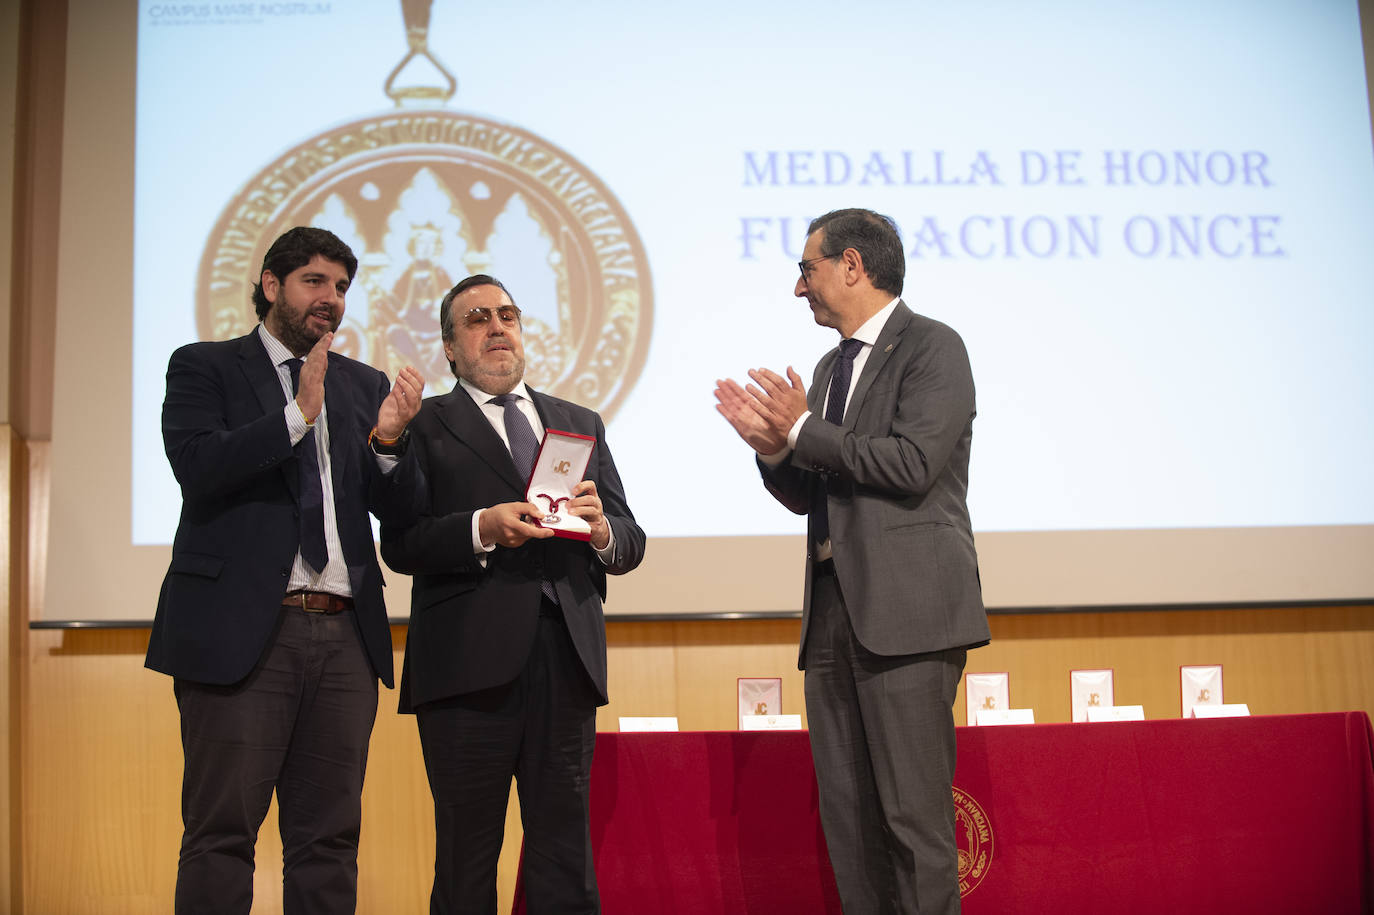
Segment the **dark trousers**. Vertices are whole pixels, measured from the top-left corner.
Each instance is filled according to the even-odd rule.
[[[589,785],[594,746],[597,697],[556,608],[540,618],[535,643],[522,674],[511,684],[424,704],[415,711],[435,812],[436,844],[435,874],[430,911],[436,915],[497,912],[496,876],[512,776],[516,781],[524,830],[523,883],[528,913],[594,913],[600,910],[589,828]]]
[[[346,913],[355,911],[362,788],[370,735],[377,709],[377,681],[361,645],[351,613],[328,615],[285,609],[271,644],[251,674],[240,683],[223,688],[177,679],[174,686],[180,712],[185,763],[182,794],[183,833],[175,898],[177,913],[248,913],[251,909],[256,836],[276,790],[283,851],[283,892],[285,913]]]
[[[924,915],[958,913],[960,904],[952,786],[955,761],[955,737],[952,706],[967,654],[964,648],[902,656],[879,656],[865,649],[855,637],[837,578],[828,571],[814,575],[805,657],[805,695],[822,824],[845,915],[898,912]]]

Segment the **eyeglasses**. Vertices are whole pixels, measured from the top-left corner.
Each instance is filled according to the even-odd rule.
[[[805,281],[808,275],[809,266],[824,260],[829,260],[841,256],[841,254],[832,254],[830,255],[822,255],[814,258],[803,260],[798,262],[798,266],[802,277]]]
[[[477,307],[471,309],[462,316],[464,326],[472,328],[487,325],[491,320],[493,313],[493,308]],[[513,304],[500,306],[494,310],[496,317],[502,325],[513,326],[518,323],[521,315],[520,309]]]

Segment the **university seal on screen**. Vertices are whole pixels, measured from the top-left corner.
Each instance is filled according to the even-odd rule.
[[[456,90],[457,82],[427,50],[429,4],[423,1],[403,4],[408,51],[385,82],[396,109],[339,126],[295,144],[247,181],[222,212],[206,243],[196,284],[196,325],[202,339],[223,339],[246,332],[257,322],[251,303],[251,284],[271,241],[292,225],[313,225],[331,230],[351,246],[360,261],[333,350],[369,363],[393,376],[408,363],[422,372],[430,391],[444,392],[454,384],[440,340],[438,313],[441,297],[464,275],[489,272],[506,282],[522,310],[527,359],[525,379],[536,388],[594,408],[609,420],[627,396],[645,365],[652,321],[652,290],[647,257],[637,231],[614,194],[589,168],[563,149],[520,127],[442,107]],[[423,60],[431,84],[400,85],[405,69]]]
[[[993,860],[994,842],[991,822],[982,806],[969,794],[955,786],[953,793],[955,811],[956,843],[958,850],[958,878],[961,897],[965,897],[974,891],[985,878]]]

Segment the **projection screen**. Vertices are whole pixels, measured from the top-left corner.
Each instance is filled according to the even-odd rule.
[[[868,206],[894,218],[909,256],[904,301],[963,335],[979,389],[969,490],[987,603],[994,609],[1333,601],[1374,597],[1374,307],[1374,152],[1356,2],[1165,2],[1142,7],[1086,2],[645,4],[516,2],[71,2],[65,125],[47,619],[150,619],[181,503],[159,437],[166,358],[181,343],[242,335],[255,323],[249,293],[267,244],[291,224],[324,225],[351,243],[361,262],[337,348],[387,371],[414,363],[437,395],[453,385],[437,345],[437,299],[471,271],[501,276],[525,311],[530,384],[601,410],[632,508],[651,540],[644,568],[612,584],[609,614],[794,612],[800,608],[804,526],[763,491],[749,451],[713,408],[713,382],[756,366],[810,368],[838,340],[791,294],[808,219],[839,206]],[[390,575],[391,614],[407,614],[407,581]]]

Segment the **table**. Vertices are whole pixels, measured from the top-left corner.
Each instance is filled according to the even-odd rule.
[[[959,728],[955,792],[965,913],[1374,912],[1374,774],[1370,720],[1363,712],[1220,719]],[[592,833],[604,914],[840,913],[817,813],[816,789],[806,733],[798,732],[598,733],[592,776]],[[514,912],[524,912],[523,892],[517,884]]]

